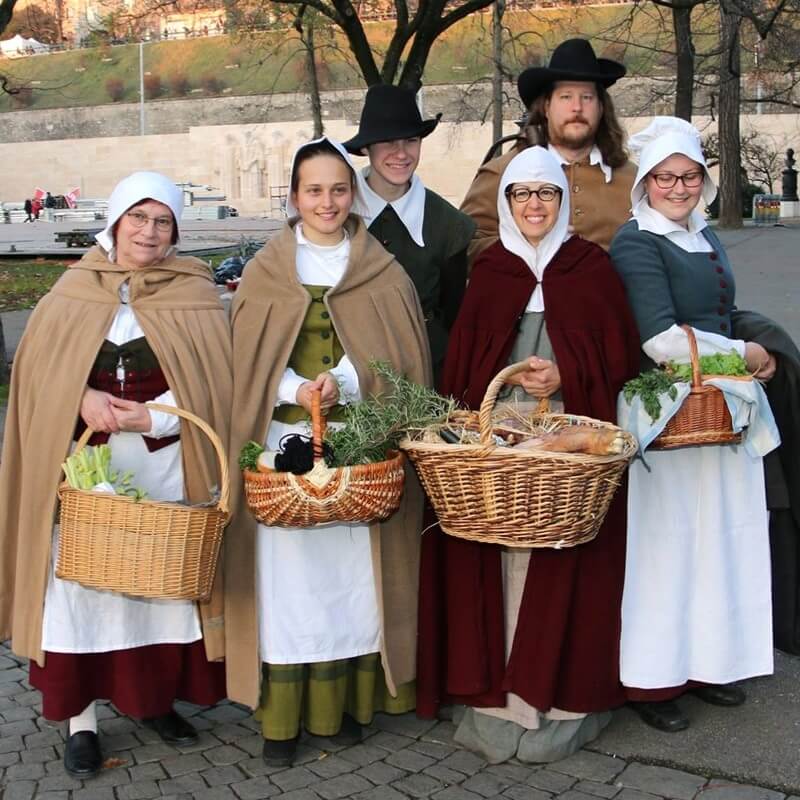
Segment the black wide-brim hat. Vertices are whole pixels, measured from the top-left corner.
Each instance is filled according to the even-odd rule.
[[[533,101],[547,90],[557,81],[583,81],[597,83],[608,88],[627,73],[624,64],[608,59],[597,58],[590,44],[586,39],[576,38],[567,40],[558,45],[552,54],[549,65],[545,67],[532,67],[523,71],[518,77],[518,88],[521,100],[527,109]]]
[[[342,144],[353,155],[364,155],[364,148],[374,143],[418,137],[423,138],[431,134],[438,124],[441,114],[437,114],[435,118],[423,120],[416,102],[415,90],[387,84],[377,84],[368,89],[360,118],[358,134]]]

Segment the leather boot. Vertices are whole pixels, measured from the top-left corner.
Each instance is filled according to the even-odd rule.
[[[192,725],[175,711],[172,710],[166,714],[156,717],[142,720],[143,724],[157,733],[164,742],[180,746],[188,746],[197,742],[198,736],[197,732]]]
[[[262,759],[266,765],[274,767],[287,767],[292,765],[296,752],[299,737],[286,740],[275,740],[265,739],[262,751]]]
[[[656,702],[632,702],[628,705],[639,715],[644,722],[652,727],[665,732],[676,732],[689,728],[689,721],[683,714],[674,700]]]
[[[692,688],[689,692],[704,702],[712,705],[729,707],[743,704],[746,699],[746,693],[741,689],[733,685],[705,685]]]
[[[90,731],[79,731],[69,736],[67,740],[64,751],[64,764],[66,772],[75,778],[84,779],[96,776],[102,768],[103,761],[99,743],[99,738],[97,733]]]

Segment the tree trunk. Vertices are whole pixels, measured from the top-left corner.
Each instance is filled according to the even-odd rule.
[[[694,60],[695,52],[692,38],[691,19],[692,7],[676,5],[672,7],[673,26],[676,45],[677,63],[677,72],[675,106],[675,116],[691,122],[693,106],[694,74]]]
[[[313,123],[313,138],[317,139],[323,135],[324,129],[322,118],[322,108],[319,85],[314,37],[314,19],[308,19],[301,35],[306,51],[306,61],[310,102],[310,107]]]
[[[740,111],[740,33],[741,17],[731,12],[726,1],[720,2],[721,28],[721,44],[719,88],[719,120],[720,182],[719,191],[720,201],[719,226],[725,228],[740,228],[742,224],[742,201]]]
[[[8,383],[9,374],[5,346],[2,320],[0,317],[0,385]]]
[[[505,0],[497,0],[493,7],[493,65],[492,88],[493,130],[493,139],[494,143],[503,137],[503,78],[502,45],[502,20],[505,9]]]

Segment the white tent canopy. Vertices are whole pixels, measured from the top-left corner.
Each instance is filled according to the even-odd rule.
[[[13,58],[40,53],[44,53],[49,51],[49,45],[40,42],[33,38],[26,38],[19,34],[8,40],[0,41],[0,53],[9,58]]]

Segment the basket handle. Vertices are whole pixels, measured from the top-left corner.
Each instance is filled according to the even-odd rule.
[[[311,416],[313,447],[313,453],[315,461],[320,461],[323,457],[323,441],[327,425],[327,417],[322,413],[321,406],[321,389],[314,389],[311,394]]]
[[[220,478],[221,484],[218,505],[220,511],[226,514],[229,512],[230,482],[227,457],[221,441],[216,433],[204,420],[188,411],[176,407],[150,402],[146,402],[145,406],[150,409],[174,415],[192,422],[209,438],[218,458],[220,469]],[[94,432],[88,425],[77,441],[74,452],[78,452],[84,448]]]
[[[702,376],[699,359],[699,353],[695,334],[692,327],[686,324],[682,324],[681,327],[686,334],[688,338],[690,353],[690,357],[692,372],[692,387],[695,388],[702,386]]]
[[[484,398],[481,403],[479,414],[480,440],[482,445],[487,446],[492,443],[492,415],[498,394],[509,378],[519,373],[529,370],[529,361],[525,360],[508,366],[499,372],[492,380],[487,388]],[[549,409],[549,400],[541,397],[536,413],[547,413]]]

